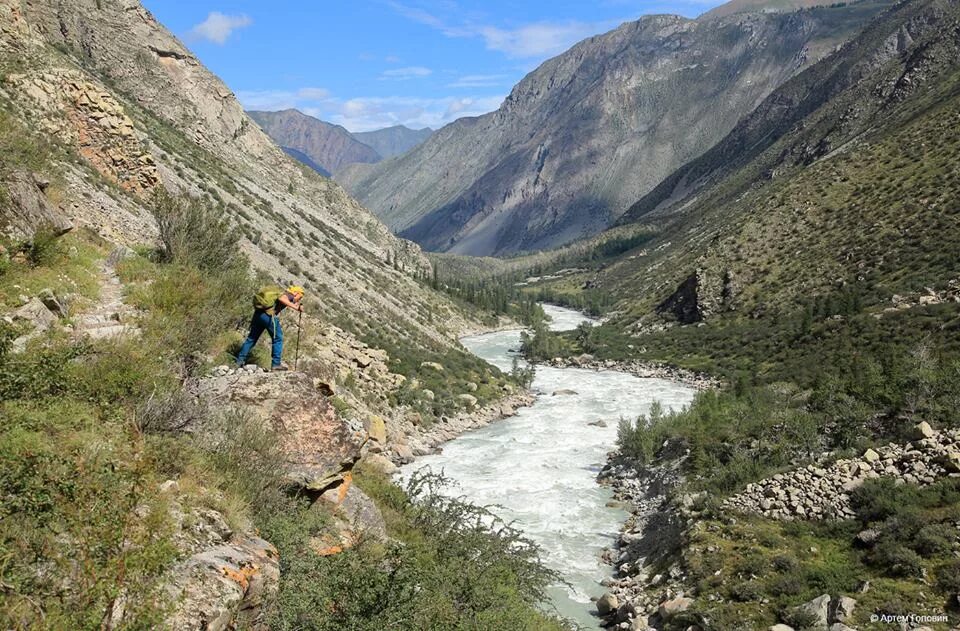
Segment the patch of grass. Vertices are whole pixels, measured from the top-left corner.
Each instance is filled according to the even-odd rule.
[[[49,288],[58,296],[74,294],[87,299],[95,299],[99,290],[97,263],[105,254],[98,238],[82,230],[55,239],[55,247],[44,247],[44,254],[37,260],[15,256],[9,259],[5,270],[0,273],[0,311],[7,310],[19,304],[21,295],[32,297],[37,295],[41,290]]]

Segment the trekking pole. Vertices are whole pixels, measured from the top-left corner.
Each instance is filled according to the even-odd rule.
[[[299,347],[300,339],[302,328],[302,315],[303,313],[301,309],[299,313],[298,324],[298,333],[296,342],[295,359],[295,366],[294,370],[297,370],[299,354]]]

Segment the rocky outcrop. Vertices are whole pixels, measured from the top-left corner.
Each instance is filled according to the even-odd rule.
[[[206,631],[248,628],[259,631],[268,628],[264,619],[264,607],[278,591],[280,572],[278,552],[274,546],[250,532],[233,532],[221,513],[212,509],[188,505],[179,495],[179,484],[171,479],[160,486],[161,490],[170,500],[170,514],[174,523],[173,541],[184,558],[167,572],[164,585],[173,609],[166,618],[164,627],[171,630]],[[122,619],[123,601],[119,599],[113,613],[115,618]]]
[[[31,99],[36,113],[43,112],[43,121],[51,132],[72,146],[102,175],[125,189],[138,194],[148,194],[161,182],[154,158],[137,136],[133,122],[123,107],[110,92],[86,78],[77,71],[59,70],[42,73],[9,75],[8,80]]]
[[[917,440],[901,445],[893,443],[865,451],[859,458],[840,459],[828,465],[820,466],[812,465],[747,485],[744,491],[726,500],[724,506],[729,509],[759,514],[776,519],[842,519],[856,516],[850,506],[850,491],[862,485],[865,480],[886,476],[911,484],[929,485],[946,476],[960,476],[960,430],[934,431],[926,422],[917,425]]]
[[[241,406],[271,427],[279,436],[287,465],[287,475],[291,482],[305,489],[320,492],[344,482],[346,475],[360,458],[362,450],[367,440],[367,433],[361,423],[341,418],[325,396],[320,393],[320,381],[302,373],[264,373],[252,370],[203,379],[199,387],[200,396],[215,406]]]
[[[49,202],[45,194],[49,182],[26,171],[17,170],[0,179],[0,234],[14,240],[31,240],[38,231],[48,232],[55,236],[61,235],[73,229],[73,224],[60,209]]]

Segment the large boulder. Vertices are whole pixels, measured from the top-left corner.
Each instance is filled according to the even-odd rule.
[[[280,572],[277,550],[268,542],[253,536],[241,536],[228,543],[200,551],[186,559],[172,569],[168,590],[175,605],[172,613],[165,622],[165,628],[188,631],[221,631],[240,627],[258,630],[267,628],[263,615],[264,604],[278,591]]]
[[[59,210],[48,201],[45,194],[47,183],[36,178],[32,173],[22,171],[15,171],[0,182],[0,187],[6,191],[6,198],[0,202],[0,233],[16,239],[33,239],[37,232],[43,230],[58,236],[73,229],[73,223]]]
[[[619,606],[619,602],[616,596],[609,592],[605,592],[596,602],[597,609],[600,616],[606,616],[616,612]]]
[[[200,387],[200,395],[214,406],[241,406],[259,417],[276,432],[287,463],[287,475],[292,482],[308,490],[321,492],[342,482],[345,475],[359,459],[368,434],[361,424],[340,417],[326,399],[315,387],[311,378],[301,373],[266,373],[242,371],[234,374],[202,380]]]
[[[661,602],[658,608],[658,613],[661,619],[666,621],[678,614],[687,610],[693,603],[692,599],[681,596]]]
[[[795,608],[797,613],[805,619],[809,619],[811,628],[820,629],[826,629],[829,625],[829,611],[831,602],[831,598],[829,594],[824,594],[816,598]]]

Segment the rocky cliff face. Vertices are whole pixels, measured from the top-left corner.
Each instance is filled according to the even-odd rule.
[[[274,112],[258,111],[247,112],[251,118],[280,146],[301,152],[329,173],[334,173],[347,164],[358,163],[374,163],[383,159],[375,149],[359,140],[343,127],[325,122],[292,109]]]
[[[518,84],[498,111],[478,118],[462,119],[436,132],[427,142],[402,157],[370,167],[349,167],[337,178],[396,231],[433,250],[472,254],[504,254],[553,246],[602,230],[674,169],[708,149],[780,84],[818,59],[862,25],[865,14],[835,7],[785,14],[746,14],[699,22],[671,16],[649,16],[583,42],[547,62]]]

